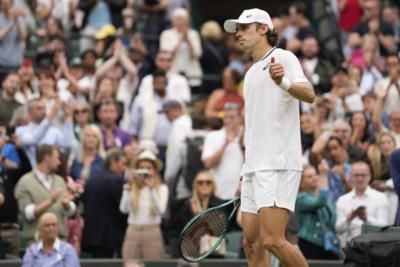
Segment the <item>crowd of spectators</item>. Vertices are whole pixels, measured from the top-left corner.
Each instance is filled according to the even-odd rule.
[[[217,21],[205,21],[198,30],[191,26],[192,9],[189,0],[0,0],[0,256],[24,257],[24,267],[41,258],[51,259],[55,248],[72,262],[77,262],[76,255],[96,258],[155,259],[179,256],[177,241],[180,230],[196,213],[235,197],[243,161],[243,76],[252,63],[251,58],[242,52],[233,35],[224,34]],[[362,223],[385,227],[398,222],[400,123],[400,7],[391,1],[369,0],[338,0],[333,7],[341,35],[337,37],[342,45],[341,55],[328,55],[304,3],[296,1],[273,17],[273,22],[280,39],[279,47],[293,52],[298,58],[305,74],[317,93],[316,101],[311,104],[301,103],[301,136],[304,168],[294,221],[298,221],[298,227],[290,227],[300,248],[307,258],[329,259],[341,257],[323,250],[323,227],[336,232],[343,247],[349,239],[361,233]],[[197,144],[199,165],[198,173],[189,179],[188,165],[193,164],[189,141],[200,140]],[[342,56],[344,60],[339,66],[333,58]]]

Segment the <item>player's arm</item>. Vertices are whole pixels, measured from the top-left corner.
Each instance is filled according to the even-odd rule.
[[[289,88],[288,93],[297,99],[308,103],[312,103],[314,101],[315,97],[315,93],[313,88],[311,84],[306,82],[302,82],[300,83],[292,83]]]

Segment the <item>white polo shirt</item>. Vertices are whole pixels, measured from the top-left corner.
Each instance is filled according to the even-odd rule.
[[[309,83],[303,72],[298,59],[293,53],[282,49],[276,49],[262,61],[254,63],[245,75],[244,84],[245,114],[245,162],[242,168],[242,175],[257,171],[272,170],[293,170],[302,171],[300,128],[299,101],[280,88],[270,77],[268,68],[264,69],[274,56],[275,62],[282,63],[286,76],[292,83],[303,82]]]

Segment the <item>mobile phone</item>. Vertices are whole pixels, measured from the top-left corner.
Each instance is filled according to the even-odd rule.
[[[144,180],[148,178],[149,177],[149,173],[148,170],[142,169],[140,169],[136,171],[136,177],[141,180]]]

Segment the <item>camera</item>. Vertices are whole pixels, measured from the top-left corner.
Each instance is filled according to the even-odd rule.
[[[149,177],[149,173],[148,170],[144,169],[140,169],[136,171],[136,177],[139,179],[143,180],[148,178]]]

